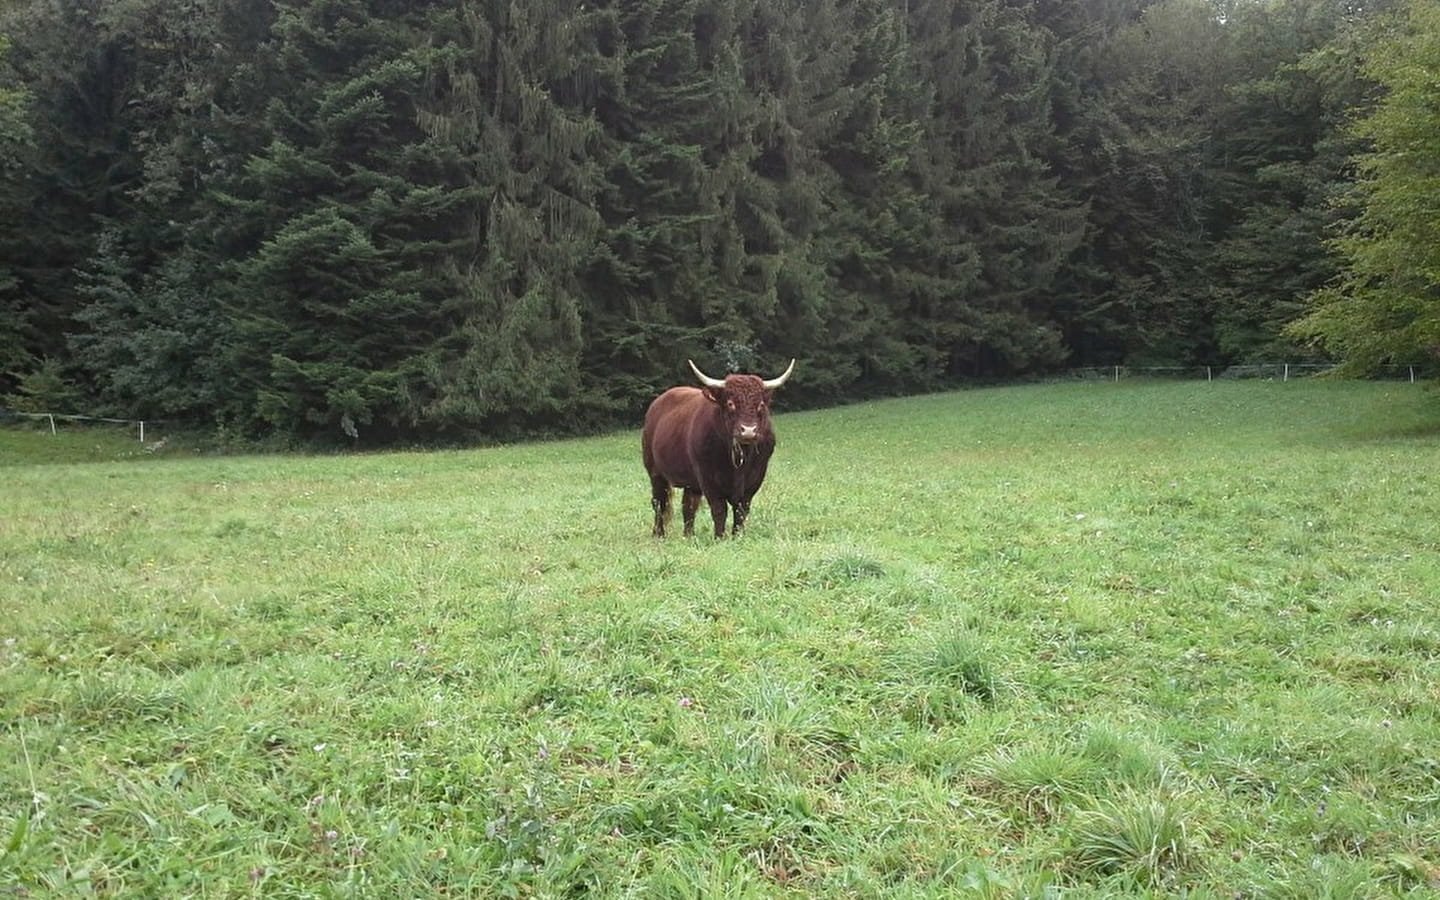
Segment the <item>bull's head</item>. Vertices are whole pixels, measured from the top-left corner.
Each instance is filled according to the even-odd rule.
[[[793,371],[796,362],[793,358],[784,373],[774,379],[763,379],[756,375],[731,374],[722,380],[707,376],[690,360],[689,364],[704,388],[704,397],[719,406],[731,437],[732,461],[737,468],[743,464],[747,449],[770,432],[769,417],[769,405],[773,392],[785,383]]]

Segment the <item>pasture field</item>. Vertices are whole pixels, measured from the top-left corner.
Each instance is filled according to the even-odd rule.
[[[0,472],[0,897],[591,897],[1360,898],[1437,896],[1440,868],[1440,403],[1409,383],[1120,382],[996,388],[778,415],[779,449],[742,540],[654,538],[637,430],[591,439],[476,450],[306,457],[139,454],[117,438],[114,461],[91,434],[54,462],[48,433],[7,433]]]

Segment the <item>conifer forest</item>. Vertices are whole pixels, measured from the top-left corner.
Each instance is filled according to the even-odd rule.
[[[1100,365],[1180,366],[1322,359],[1361,374],[1388,363],[1437,366],[1440,322],[1440,1],[1415,0],[0,0],[0,406],[176,421],[247,436],[372,445],[506,439],[635,425],[657,391],[690,380],[687,357],[712,374],[750,370],[771,378],[799,358],[784,402],[789,409]]]

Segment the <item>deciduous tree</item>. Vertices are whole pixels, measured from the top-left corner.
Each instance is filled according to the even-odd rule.
[[[1356,134],[1371,145],[1359,159],[1359,176],[1352,199],[1361,211],[1333,244],[1344,263],[1337,281],[1314,294],[1314,309],[1291,330],[1295,335],[1316,340],[1351,372],[1368,372],[1385,363],[1415,363],[1440,359],[1440,1],[1408,0],[1400,13],[1374,32],[1363,70],[1385,91],[1372,110],[1355,124]]]

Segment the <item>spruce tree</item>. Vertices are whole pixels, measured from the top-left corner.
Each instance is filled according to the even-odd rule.
[[[605,228],[597,257],[587,276],[592,316],[587,337],[588,365],[614,383],[613,404],[641,408],[645,396],[685,375],[683,359],[690,356],[714,369],[753,367],[755,306],[747,280],[759,273],[749,254],[775,250],[776,240],[746,248],[745,230],[764,240],[767,220],[773,226],[773,192],[751,167],[759,103],[747,79],[743,49],[764,28],[751,18],[760,13],[753,3],[730,0],[704,4],[686,0],[649,0],[620,7],[604,41],[616,75],[602,85],[596,111],[605,136],[606,184],[598,199]],[[765,35],[774,54],[783,34]]]
[[[31,313],[32,299],[22,286],[16,267],[21,247],[20,230],[11,225],[0,230],[0,393],[14,387],[21,373],[30,369],[35,364],[34,351],[39,346]],[[13,77],[0,79],[0,222],[20,223],[33,207],[35,198],[29,187],[26,170],[33,151],[33,134],[25,115],[26,92],[20,86],[10,87]],[[4,72],[3,66],[9,43],[0,33],[0,72]]]
[[[1304,358],[1305,352],[1282,330],[1303,312],[1305,296],[1334,277],[1337,266],[1323,243],[1334,214],[1330,206],[1336,186],[1345,179],[1352,145],[1339,126],[1365,90],[1350,52],[1338,54],[1349,26],[1341,8],[1330,0],[1274,0],[1236,7],[1226,21],[1228,84],[1208,145],[1210,261],[1206,276],[1212,287],[1218,361],[1253,362]]]
[[[81,273],[77,290],[84,303],[74,317],[81,327],[69,337],[75,366],[94,374],[93,408],[111,415],[192,422],[213,422],[218,388],[227,374],[219,368],[232,325],[216,306],[188,251],[180,251],[137,280],[134,263],[123,247],[123,238],[113,231],[102,234],[93,257]]]
[[[432,344],[422,356],[427,401],[420,411],[437,429],[495,435],[549,429],[562,421],[583,427],[577,417],[595,393],[581,368],[587,300],[581,275],[596,259],[600,220],[596,199],[601,183],[599,128],[592,114],[606,65],[596,47],[611,15],[585,11],[585,3],[563,3],[556,7],[462,3],[448,10],[438,8],[427,27],[439,46],[428,56],[420,123],[451,197],[465,199],[446,219],[450,239],[435,271],[445,295]]]
[[[433,51],[425,46],[422,6],[389,19],[386,4],[300,0],[276,5],[276,19],[227,115],[238,132],[244,119],[258,119],[257,149],[222,180],[208,227],[227,259],[219,298],[236,325],[224,366],[243,389],[222,413],[240,427],[313,438],[384,440],[423,436],[426,406],[434,397],[427,355],[438,336],[451,285],[443,269],[458,210],[468,197],[435,160],[443,151],[420,129],[416,98],[423,96]]]
[[[1114,15],[1097,23],[1098,43],[1087,52],[1072,56],[1080,71],[1070,77],[1066,119],[1053,155],[1070,191],[1086,209],[1086,237],[1060,268],[1052,288],[1051,315],[1062,327],[1075,364],[1183,365],[1209,360],[1214,342],[1206,278],[1208,193],[1205,144],[1225,86],[1222,24],[1207,0],[1178,0],[1144,7],[1113,4],[1097,11]]]
[[[69,370],[65,336],[82,301],[76,289],[78,268],[89,256],[104,221],[124,217],[130,206],[128,192],[139,171],[138,158],[129,150],[126,117],[134,79],[125,38],[112,32],[104,19],[105,6],[97,0],[57,0],[53,3],[23,3],[4,10],[0,26],[12,42],[4,59],[11,141],[0,201],[9,213],[0,243],[5,277],[3,325],[19,336],[22,346],[6,351],[8,366],[47,358]],[[29,100],[20,112],[13,95],[18,86]]]
[[[1050,113],[1050,63],[1045,32],[1030,16],[1029,4],[989,0],[924,0],[910,5],[911,23],[922,65],[935,88],[922,181],[923,190],[938,201],[940,228],[933,258],[937,260],[937,289],[921,299],[914,317],[936,333],[946,372],[956,376],[1007,374],[1054,367],[1065,358],[1060,335],[1050,319],[1048,293],[1056,270],[1084,234],[1081,208],[1061,190],[1044,156],[1054,133]]]
[[[31,91],[30,119],[35,135],[22,169],[5,178],[3,202],[22,208],[25,227],[5,230],[0,251],[12,262],[13,286],[4,296],[22,304],[30,330],[25,352],[63,361],[67,370],[78,373],[91,401],[120,414],[195,415],[193,403],[172,409],[156,407],[159,399],[213,390],[214,384],[126,385],[134,371],[110,368],[114,349],[154,326],[168,332],[195,325],[197,333],[177,337],[196,353],[223,332],[217,308],[206,299],[214,282],[214,247],[205,235],[191,232],[204,210],[207,186],[236,154],[211,116],[231,73],[250,50],[240,35],[265,26],[263,0],[123,0],[102,4],[65,2],[15,4],[9,18],[23,48],[14,70]],[[115,287],[115,295],[96,294],[97,277]],[[128,304],[111,302],[120,292],[135,300]]]

